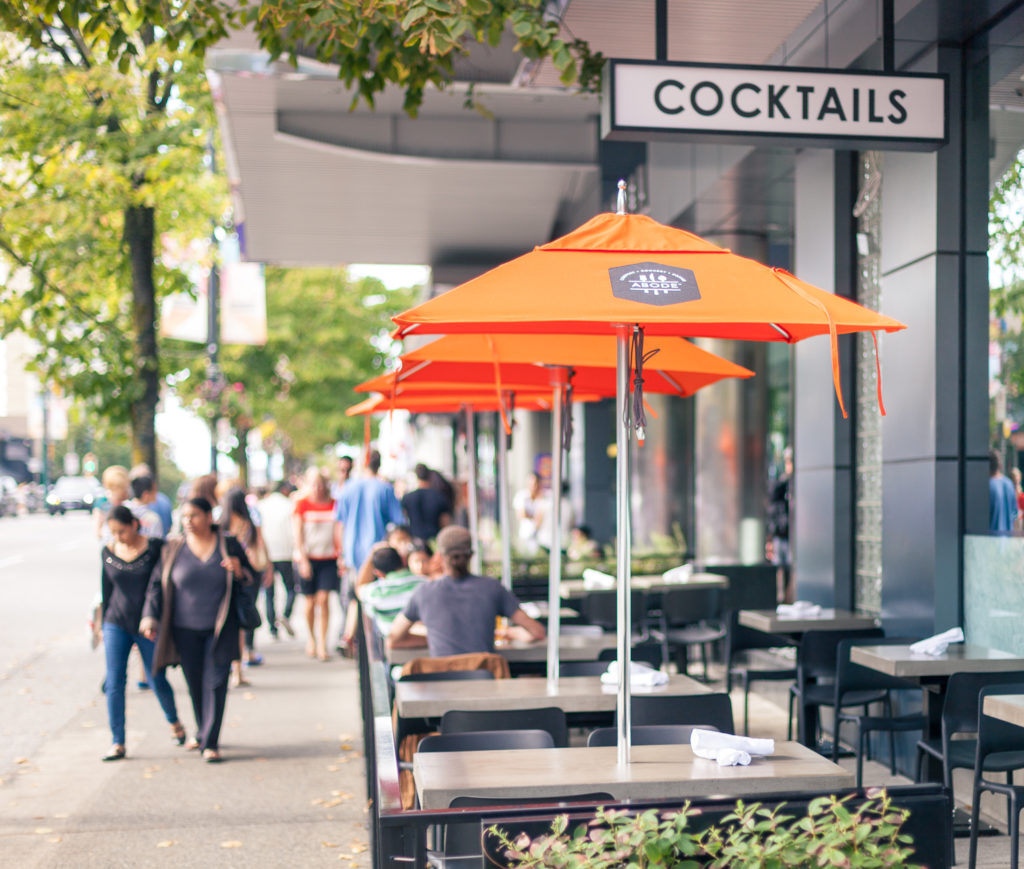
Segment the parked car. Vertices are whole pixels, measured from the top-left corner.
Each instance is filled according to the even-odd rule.
[[[80,509],[90,511],[101,495],[102,490],[95,478],[80,476],[63,476],[58,479],[46,497],[47,510],[52,515],[70,510]]]
[[[17,499],[16,495],[17,487],[17,482],[12,476],[4,475],[0,477],[0,517],[5,516],[13,516],[17,514]]]

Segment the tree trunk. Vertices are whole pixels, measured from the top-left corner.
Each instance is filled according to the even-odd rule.
[[[131,397],[132,462],[149,464],[155,479],[158,473],[155,425],[155,416],[159,395],[159,366],[156,331],[156,307],[153,268],[155,236],[155,211],[150,206],[129,206],[125,211],[124,235],[130,259],[134,340],[134,366],[138,383],[138,391]]]
[[[235,448],[233,458],[235,460],[238,470],[239,483],[243,488],[248,489],[248,466],[247,443],[250,427],[238,423],[235,430],[238,446]]]

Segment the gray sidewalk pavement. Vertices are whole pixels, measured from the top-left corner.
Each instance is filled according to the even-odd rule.
[[[98,691],[102,659],[98,659],[96,698],[59,731],[49,736],[32,756],[19,759],[15,773],[0,783],[0,867],[35,867],[266,867],[371,866],[357,669],[353,661],[336,658],[323,664],[305,657],[304,642],[296,639],[261,643],[266,665],[246,670],[252,687],[230,689],[221,741],[225,763],[212,765],[173,743],[154,696],[128,682],[127,759],[109,764],[99,761],[110,742],[104,698]],[[193,715],[179,670],[169,671],[182,721],[193,731]]]

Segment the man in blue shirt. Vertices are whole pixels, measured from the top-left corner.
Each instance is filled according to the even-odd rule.
[[[991,533],[1000,536],[1009,536],[1012,532],[1017,515],[1016,493],[1013,485],[1007,477],[1002,474],[1000,457],[995,450],[991,450],[989,455],[990,465],[989,496],[989,520]]]
[[[354,585],[357,571],[369,555],[374,543],[385,539],[389,523],[401,524],[404,518],[400,504],[391,484],[378,476],[381,460],[379,451],[373,449],[368,456],[367,463],[359,477],[350,478],[341,489],[336,503],[335,518],[338,525],[338,536],[342,542],[342,551],[339,564],[344,576],[342,600],[347,609],[346,622],[338,648],[344,653],[352,647],[356,625],[356,610],[354,602]]]

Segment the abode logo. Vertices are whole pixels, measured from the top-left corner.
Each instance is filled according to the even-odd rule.
[[[687,141],[781,144],[842,148],[869,147],[932,150],[946,142],[947,79],[941,75],[879,73],[785,67],[728,66],[624,60],[611,60],[606,64],[601,134],[607,139],[635,140],[684,136]]]
[[[653,305],[662,306],[700,299],[700,293],[694,273],[689,269],[667,266],[654,262],[644,262],[608,269],[614,297]]]

